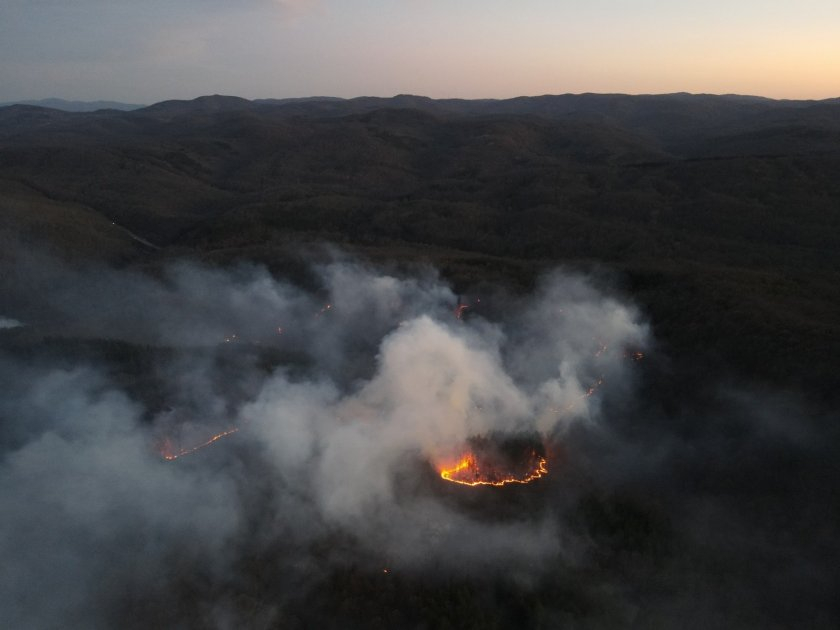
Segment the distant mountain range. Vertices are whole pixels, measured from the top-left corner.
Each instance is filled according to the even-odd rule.
[[[15,101],[0,103],[0,107],[15,105],[26,105],[50,108],[70,112],[92,112],[106,109],[128,111],[139,109],[146,106],[139,104],[133,104],[111,101],[70,101],[58,98],[47,98],[47,99]]]
[[[598,94],[597,93],[549,95],[503,99],[433,99],[428,97],[403,94],[392,97],[358,97],[349,99],[323,96],[290,98],[269,98],[249,100],[239,97],[214,95],[200,97],[190,100],[169,100],[156,103],[148,107],[158,111],[201,108],[202,103],[205,107],[225,109],[240,109],[248,105],[259,106],[302,106],[308,108],[320,105],[328,110],[343,109],[355,110],[386,106],[418,108],[441,108],[458,113],[524,113],[522,109],[532,109],[544,114],[546,107],[551,108],[560,105],[559,111],[572,111],[594,108],[617,99],[664,100],[687,102],[714,99],[734,103],[775,105],[790,107],[840,103],[840,97],[818,100],[773,99],[757,96],[731,94],[717,95],[680,93],[652,95]],[[50,108],[70,112],[92,112],[106,109],[130,111],[146,108],[145,104],[133,104],[114,101],[73,101],[56,98],[13,101],[0,103],[0,107],[15,105],[26,105]]]
[[[140,127],[178,122],[193,128],[196,124],[224,124],[227,133],[235,124],[259,127],[297,118],[332,120],[335,125],[343,117],[374,115],[384,124],[384,117],[397,118],[396,124],[419,116],[428,122],[458,119],[466,120],[490,117],[520,118],[519,123],[532,124],[535,120],[572,126],[592,133],[596,128],[603,137],[632,133],[633,143],[687,158],[745,154],[789,154],[793,151],[836,150],[840,129],[840,98],[817,100],[777,100],[752,96],[691,94],[637,95],[584,93],[496,99],[440,99],[404,94],[391,97],[360,97],[349,99],[322,97],[250,100],[236,96],[210,95],[188,100],[169,100],[146,106],[104,102],[76,103],[54,99],[0,107],[0,137],[20,133],[28,134],[46,125],[52,133],[60,127],[73,134],[98,135],[108,127],[108,136],[137,133]]]

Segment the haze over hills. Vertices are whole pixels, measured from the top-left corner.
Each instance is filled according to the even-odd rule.
[[[0,107],[0,371],[9,392],[0,401],[1,507],[12,516],[0,538],[0,576],[15,588],[0,597],[0,620],[11,627],[54,626],[71,619],[81,627],[410,628],[655,628],[836,627],[838,434],[840,305],[840,101],[779,101],[748,96],[579,94],[476,101],[415,96],[252,100],[218,95],[167,101],[129,111],[73,112],[29,105]],[[437,457],[470,443],[530,474],[522,486],[481,487],[480,463],[465,458],[456,487],[439,474]],[[43,608],[33,583],[51,585],[55,601]]]
[[[641,285],[682,291],[698,306],[673,313],[667,303],[652,307],[673,328],[664,338],[713,325],[732,327],[730,339],[711,352],[733,353],[760,370],[775,369],[761,358],[766,339],[805,363],[824,360],[821,348],[840,349],[837,284],[839,241],[840,104],[830,101],[778,101],[749,97],[676,94],[656,96],[582,94],[489,101],[439,100],[417,97],[256,101],[223,96],[164,102],[130,112],[70,113],[24,105],[0,109],[0,169],[11,199],[25,197],[35,206],[70,204],[168,250],[190,250],[215,259],[246,257],[272,262],[269,244],[325,240],[370,249],[440,249],[430,257],[459,260],[457,273],[475,280],[473,265],[523,265],[602,261],[626,270]],[[127,236],[82,223],[58,237],[58,244],[80,254],[135,258],[142,245],[135,239],[121,252],[112,243]],[[708,317],[707,308],[742,311],[743,318]],[[791,325],[802,333],[795,336],[796,349],[783,347]],[[756,288],[756,273],[766,277],[765,289]],[[37,212],[15,220],[41,222]]]
[[[790,106],[805,106],[819,103],[830,104],[840,102],[840,97],[821,99],[776,99],[760,96],[729,94],[721,95],[684,93],[639,95],[621,94],[603,94],[593,93],[513,97],[506,99],[487,98],[483,99],[433,99],[428,97],[406,94],[389,97],[355,97],[351,98],[324,96],[243,99],[259,105],[286,105],[318,102],[345,103],[379,103],[400,106],[420,107],[431,103],[455,111],[506,111],[510,112],[517,111],[524,102],[537,100],[550,101],[553,108],[562,100],[566,101],[565,108],[579,109],[587,107],[581,101],[613,100],[617,97],[644,98],[680,98],[684,100],[710,98],[757,103],[773,103]],[[69,100],[58,98],[46,98],[1,102],[0,107],[15,105],[30,105],[77,112],[89,112],[101,109],[113,109],[129,111],[150,106],[108,100],[88,101]],[[161,101],[171,103],[188,103],[207,98],[199,97],[192,100]],[[552,114],[562,113],[564,107],[560,106]],[[570,105],[574,101],[578,101],[578,105]]]
[[[15,105],[26,105],[44,107],[66,111],[75,112],[90,112],[105,109],[112,109],[116,110],[129,111],[142,108],[146,105],[131,104],[113,101],[71,101],[58,98],[48,98],[44,99],[15,101],[0,103],[0,107]]]

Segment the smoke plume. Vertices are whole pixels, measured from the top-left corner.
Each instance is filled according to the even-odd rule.
[[[743,537],[752,520],[715,495],[722,475],[735,474],[730,461],[702,461],[714,452],[761,462],[814,448],[806,426],[794,431],[780,424],[774,411],[757,411],[752,396],[715,394],[719,429],[741,432],[728,443],[708,428],[689,439],[690,428],[709,421],[706,412],[686,411],[677,419],[641,397],[640,361],[651,342],[648,327],[637,309],[580,275],[559,271],[544,277],[532,296],[456,296],[432,269],[403,277],[344,260],[313,266],[314,285],[306,291],[254,265],[222,270],[178,262],[157,273],[109,269],[64,269],[42,258],[3,286],[12,314],[33,324],[3,334],[44,334],[39,352],[10,336],[0,363],[5,392],[0,400],[0,509],[4,515],[0,529],[0,620],[5,627],[113,627],[134,619],[177,627],[264,627],[287,619],[284,612],[334,571],[351,566],[415,576],[437,574],[459,579],[498,575],[534,589],[554,570],[583,571],[612,543],[603,533],[619,507],[608,497],[646,487],[663,507],[628,508],[667,548],[674,529],[704,541],[720,522]],[[475,436],[537,436],[549,449],[549,476],[524,493],[483,494],[478,502],[441,480],[437,470]],[[267,576],[274,598],[246,617],[236,594],[247,593],[255,574]],[[674,621],[687,602],[658,593],[657,620]],[[688,556],[644,548],[640,551],[684,579],[678,567]],[[788,466],[815,479],[820,471],[786,461]],[[678,494],[671,473],[687,484],[688,500]],[[719,419],[742,412],[736,429]]]

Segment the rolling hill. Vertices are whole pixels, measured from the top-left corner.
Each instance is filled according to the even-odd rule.
[[[458,287],[492,281],[527,286],[540,271],[555,264],[615,269],[652,316],[659,337],[677,352],[734,367],[746,375],[837,391],[831,357],[840,352],[840,140],[840,103],[783,101],[747,97],[676,94],[656,96],[582,94],[481,101],[437,100],[407,95],[391,98],[250,100],[216,95],[188,101],[168,101],[136,110],[75,113],[22,105],[0,108],[0,173],[5,237],[41,240],[74,256],[138,262],[185,255],[223,263],[238,259],[258,260],[278,269],[294,248],[327,241],[375,258],[425,259],[439,266]]]

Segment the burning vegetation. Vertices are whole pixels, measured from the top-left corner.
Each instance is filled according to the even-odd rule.
[[[488,437],[476,437],[469,439],[455,464],[447,464],[439,467],[440,477],[450,482],[468,486],[503,486],[509,484],[527,484],[548,474],[547,461],[544,447],[538,436],[502,436],[494,434]]]
[[[174,460],[184,456],[189,455],[209,446],[230,435],[239,431],[238,426],[216,434],[202,442],[192,446],[185,447],[174,444],[172,439],[167,437],[160,441],[158,450],[162,458],[168,461]]]

